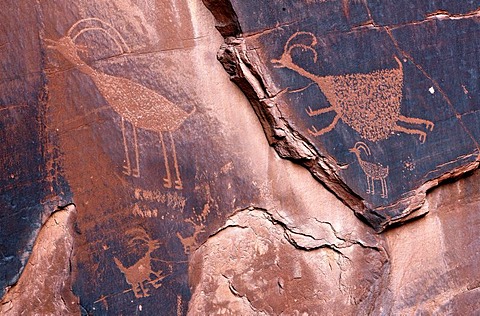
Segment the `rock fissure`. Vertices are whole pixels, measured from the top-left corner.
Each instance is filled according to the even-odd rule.
[[[309,74],[307,69],[299,65],[282,65],[316,81],[300,88],[283,87],[275,90],[275,80],[270,77],[271,69],[267,69],[268,61],[264,59],[266,53],[270,54],[272,49],[261,44],[267,37],[282,36],[280,29],[286,31],[294,24],[301,25],[301,20],[285,24],[281,23],[265,27],[265,32],[260,31],[253,37],[239,32],[234,39],[225,36],[225,43],[219,54],[219,59],[232,79],[248,97],[263,127],[268,140],[282,158],[290,159],[306,167],[322,183],[354,211],[358,217],[380,232],[389,226],[425,214],[418,211],[424,202],[426,192],[434,183],[438,184],[443,176],[427,172],[417,184],[405,192],[396,193],[397,198],[382,202],[377,199],[358,193],[358,188],[352,187],[342,173],[347,169],[354,169],[356,165],[337,159],[335,155],[327,154],[321,146],[314,145],[295,128],[289,122],[295,118],[285,116],[279,105],[284,92],[301,91],[325,77]],[[443,100],[458,118],[459,125],[465,134],[475,145],[478,151],[479,145],[476,139],[461,117],[447,94],[426,66],[419,65],[394,36],[392,31],[399,32],[407,27],[412,28],[419,27],[427,22],[436,21],[440,23],[454,19],[465,20],[478,16],[478,10],[460,14],[453,14],[443,10],[437,10],[425,15],[425,20],[381,25],[376,23],[368,3],[364,2],[370,21],[361,25],[361,29],[353,29],[346,31],[324,31],[321,36],[350,36],[359,37],[377,28],[383,30],[391,40],[395,49],[408,59],[432,84],[435,90],[439,92]],[[304,41],[290,46],[309,50],[316,56],[317,52],[313,47],[319,43],[314,33],[299,30],[296,34],[313,37],[311,46]],[[415,118],[403,118],[398,130],[409,133],[418,133],[409,126],[427,121]],[[373,178],[367,175],[368,186],[377,186],[378,181],[382,181],[382,196],[386,199],[387,180]],[[455,162],[440,172],[452,173],[448,168],[458,169]],[[287,50],[288,43],[292,40],[293,34],[285,45],[284,54],[291,54],[291,50]],[[447,162],[439,162],[436,168],[440,169]],[[320,83],[319,87],[323,94],[328,93]],[[435,124],[442,125],[445,120],[439,119]],[[373,190],[368,188],[367,193],[373,195]],[[401,68],[403,73],[403,62],[398,61]],[[426,135],[422,130],[417,134]],[[216,16],[215,7],[211,11]],[[433,128],[433,123],[429,121],[429,125]],[[337,109],[337,119],[340,114]]]

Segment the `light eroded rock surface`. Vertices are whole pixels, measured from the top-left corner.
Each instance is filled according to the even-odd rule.
[[[0,309],[1,315],[71,315],[80,313],[79,299],[72,293],[71,280],[71,261],[73,254],[73,246],[76,233],[74,227],[76,212],[74,205],[70,205],[53,213],[43,226],[39,233],[26,266],[19,280],[2,299]]]

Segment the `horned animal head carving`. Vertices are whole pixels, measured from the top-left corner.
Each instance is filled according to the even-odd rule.
[[[271,62],[274,63],[274,67],[279,68],[286,68],[293,63],[292,56],[292,50],[299,48],[303,51],[310,51],[313,55],[313,60],[315,64],[317,62],[318,54],[314,48],[317,44],[317,39],[315,35],[311,32],[307,32],[301,31],[303,32],[297,32],[292,35],[287,41],[284,47],[283,53],[279,59],[272,59]],[[302,38],[302,36],[306,36],[308,40],[308,44],[301,43],[295,42]]]
[[[365,153],[369,156],[371,155],[371,153],[369,147],[363,142],[356,142],[353,148],[349,149],[349,151],[358,154],[360,154],[360,149],[363,149]]]
[[[57,41],[50,39],[45,39],[48,48],[56,50],[62,54],[69,61],[76,65],[84,63],[77,53],[80,51],[86,51],[86,47],[76,44],[76,41],[80,35],[90,31],[99,31],[105,34],[113,41],[120,51],[122,53],[129,53],[130,50],[121,34],[112,26],[108,23],[97,18],[86,18],[78,21],[71,26],[64,37],[61,38]]]
[[[132,228],[125,233],[129,236],[133,237],[130,239],[128,244],[131,246],[137,246],[139,242],[146,245],[147,247],[153,251],[154,249],[158,249],[161,245],[160,241],[152,239],[146,232],[143,228]]]

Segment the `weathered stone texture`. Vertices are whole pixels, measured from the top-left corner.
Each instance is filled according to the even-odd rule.
[[[388,286],[385,290],[380,303],[382,310],[391,314],[416,314],[463,315],[473,315],[480,311],[479,297],[480,273],[476,266],[480,257],[478,231],[480,223],[480,201],[478,192],[480,191],[480,174],[478,171],[464,179],[439,187],[429,194],[426,206],[430,212],[423,218],[394,230],[386,232],[385,237],[390,250],[391,272]]]
[[[455,1],[431,2],[427,5],[393,2],[371,3],[367,1],[307,1],[301,4],[290,0],[270,2],[224,0],[222,6],[232,6],[234,14],[230,16],[236,26],[234,35],[219,28],[226,40],[219,53],[219,58],[234,82],[238,84],[251,102],[264,128],[270,143],[282,157],[297,160],[374,228],[380,231],[393,224],[423,215],[421,209],[427,191],[447,179],[475,169],[479,166],[478,103],[478,40],[470,40],[480,30],[478,5],[472,2],[460,3]],[[204,0],[223,26],[225,16],[215,1]],[[413,6],[408,14],[391,15],[399,3]]]
[[[316,234],[310,235],[303,230],[291,228],[276,220],[265,211],[251,208],[239,212],[231,217],[223,229],[196,251],[191,260],[190,275],[194,290],[189,312],[191,315],[214,314],[298,315],[305,314],[315,315],[334,314],[341,310],[343,314],[353,314],[361,310],[367,311],[372,307],[381,287],[382,277],[387,275],[388,267],[386,253],[380,245],[369,246],[339,232],[328,222],[317,222]]]
[[[286,97],[276,80],[289,83],[292,74],[283,69],[272,70],[268,60],[279,58],[293,28],[292,13],[300,22],[312,15],[299,1],[263,1],[131,0],[32,1],[7,1],[0,11],[0,268],[1,314],[106,315],[345,315],[475,314],[479,312],[479,275],[480,172],[465,172],[476,167],[476,154],[464,157],[473,164],[448,169],[454,174],[443,175],[442,168],[433,181],[459,176],[432,190],[415,195],[417,206],[425,202],[415,213],[381,213],[376,223],[381,230],[401,217],[403,222],[380,234],[366,224],[360,196],[336,172],[345,166],[333,163],[328,155],[319,157],[315,146],[295,130],[303,127],[288,121],[297,115],[287,102],[302,103],[297,97]],[[471,0],[448,8],[452,16],[436,22],[427,15],[442,13],[420,6],[397,16],[384,8],[384,2],[369,7],[379,25],[410,22],[426,29],[416,35],[434,52],[436,37],[427,36],[432,29],[446,35],[451,24],[462,24],[455,32],[462,44],[478,27],[478,12],[464,19],[475,3]],[[369,20],[362,1],[306,1],[313,6],[327,5],[332,13],[319,28],[332,28],[328,42]],[[466,93],[445,89],[461,101],[463,118],[475,139],[478,134],[478,88],[470,81]],[[475,76],[478,47],[473,37],[465,52],[460,45],[445,53],[472,56],[469,76]],[[400,68],[392,54],[374,61],[382,67],[361,63],[366,70]],[[444,123],[434,112],[410,109],[435,121],[435,132]],[[403,69],[410,68],[415,79],[422,72],[411,62],[403,62]],[[434,153],[438,159],[457,155],[448,149]],[[453,143],[429,132],[426,139]],[[226,46],[224,37],[248,32],[248,39],[228,37]],[[361,171],[353,159],[349,167],[353,175]],[[427,150],[418,143],[407,148],[420,152]],[[413,59],[433,63],[426,54]],[[416,41],[406,33],[401,36],[404,41]],[[428,92],[427,97],[441,99],[441,95]],[[471,149],[469,141],[455,145]],[[401,186],[407,180],[395,179],[395,186]],[[415,94],[414,83],[404,92]],[[318,98],[319,91],[304,93]],[[402,141],[417,137],[403,134]],[[339,64],[346,72],[351,64]],[[251,15],[238,14],[248,9]]]
[[[80,313],[79,299],[72,293],[71,280],[71,261],[74,249],[74,239],[77,234],[74,229],[76,210],[72,204],[63,209],[55,211],[45,223],[39,233],[25,268],[19,280],[8,292],[3,298],[0,308],[0,314],[5,315],[71,315]]]

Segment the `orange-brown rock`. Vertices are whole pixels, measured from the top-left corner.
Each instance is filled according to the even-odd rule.
[[[287,16],[297,12],[300,21],[310,14],[303,5],[323,5],[340,9],[325,22],[335,27],[338,16],[349,17],[347,27],[331,33],[330,41],[362,23],[363,1],[309,1],[286,7],[287,1],[256,2],[249,16],[237,14],[243,2],[184,0],[87,0],[75,1],[7,1],[0,11],[0,254],[1,314],[79,315],[301,315],[478,314],[480,276],[475,266],[479,256],[479,171],[462,174],[467,168],[451,168],[458,176],[417,197],[422,208],[401,219],[413,219],[379,233],[356,216],[362,213],[350,182],[337,178],[330,156],[318,157],[315,147],[302,136],[302,125],[290,124],[295,112],[288,110],[288,102],[301,102],[291,93],[276,89],[278,108],[265,92],[267,87],[280,87],[274,73],[285,79],[295,71],[283,68],[254,70],[262,61],[252,58],[267,46],[247,46],[241,37],[228,39],[229,46],[223,46],[222,65],[216,55],[225,40],[222,35],[250,34],[250,39],[271,35],[269,45],[276,50],[263,61],[280,60],[290,35],[280,30],[293,30]],[[363,80],[362,71],[398,81],[403,68],[402,106],[398,115],[434,122],[433,131],[427,130],[424,145],[419,134],[402,133],[385,138],[415,142],[405,148],[423,151],[449,121],[442,121],[441,113],[412,108],[403,102],[418,92],[406,78],[421,76],[417,67],[397,54],[388,58],[362,63],[355,73],[347,62],[342,73],[314,72],[314,80]],[[391,197],[410,178],[382,178],[387,169],[389,177],[399,171],[384,159],[398,159],[385,150],[381,159],[376,153],[384,145],[355,137],[337,147],[348,151],[348,165],[336,165],[359,179],[359,188],[369,188],[364,170],[372,170],[369,190]],[[478,25],[478,13],[473,12],[465,19],[468,3],[455,5],[449,18],[423,16],[424,6],[397,16],[379,4],[371,8],[381,26],[412,20],[415,27],[426,27],[420,39],[405,37],[404,41],[423,41],[434,51],[437,47],[431,26],[436,21],[439,34],[448,29],[445,22],[471,26],[455,29],[461,44]],[[463,87],[458,99],[475,110],[476,88],[456,78]],[[315,55],[308,45],[314,38],[305,33],[293,54]],[[303,77],[303,96],[321,96],[322,90]],[[478,55],[473,36],[465,51],[471,70]],[[428,80],[422,83],[428,98],[443,99],[436,86],[432,95]],[[318,48],[334,44],[313,31]],[[316,138],[350,127],[340,118],[333,129]],[[435,155],[455,156],[446,139],[441,142],[446,150]],[[347,104],[338,88],[324,102],[340,99]],[[474,127],[477,110],[461,118]],[[415,158],[404,165],[417,168],[428,161]],[[278,6],[281,12],[256,10],[261,5]],[[233,73],[245,76],[232,83],[224,65]],[[282,20],[278,27],[266,29],[272,19]],[[317,132],[329,125],[315,120]],[[311,176],[312,169],[326,185]],[[311,104],[311,111],[319,111],[319,104]],[[351,43],[367,46],[360,38]],[[268,111],[258,110],[263,106],[273,105]],[[245,51],[231,49],[244,44]],[[400,219],[391,217],[388,224]]]

